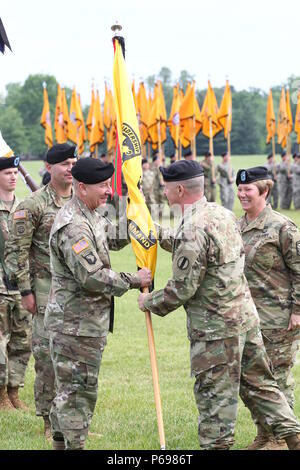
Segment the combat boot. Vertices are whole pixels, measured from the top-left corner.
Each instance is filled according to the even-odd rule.
[[[287,445],[290,451],[291,450],[300,450],[300,434],[292,434],[294,435],[287,436],[285,439]]]
[[[64,439],[62,438],[56,438],[52,440],[53,448],[53,450],[66,450],[65,445]]]
[[[0,389],[0,410],[15,410],[15,409],[8,396],[6,386],[1,386]]]
[[[257,425],[257,435],[254,440],[247,448],[247,450],[259,450],[263,448],[267,443],[269,441],[270,435],[261,425]]]
[[[49,416],[43,416],[44,424],[44,435],[47,440],[51,440],[52,438],[51,425],[50,421]]]
[[[18,393],[19,387],[7,387],[7,390],[8,396],[12,404],[16,409],[20,409],[26,411],[28,411],[28,408],[26,404],[19,399]]]

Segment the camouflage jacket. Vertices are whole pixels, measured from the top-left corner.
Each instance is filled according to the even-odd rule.
[[[292,165],[293,181],[293,186],[294,192],[298,191],[300,188],[300,163],[295,163]]]
[[[64,203],[64,200],[58,196],[50,182],[49,184],[38,190],[23,201],[18,205],[10,221],[10,230],[11,236],[6,245],[5,254],[5,258],[11,279],[16,280],[18,287],[21,292],[32,290],[35,294],[38,311],[38,313],[44,314],[47,303],[51,281],[49,247],[49,237],[51,228],[56,215]]]
[[[142,182],[142,186],[143,192],[146,198],[150,198],[153,197],[154,193],[154,183],[155,175],[153,171],[149,169],[150,170],[144,171],[143,170]]]
[[[287,328],[291,314],[300,314],[300,235],[296,226],[291,220],[281,214],[274,212],[269,204],[256,219],[247,224],[245,216],[239,220],[246,255],[245,272],[254,301],[261,320],[261,327],[266,329]]]
[[[121,296],[131,288],[138,288],[140,284],[137,274],[125,273],[118,273],[111,270],[109,248],[116,250],[128,244],[130,240],[118,240],[118,236],[111,238],[111,231],[113,227],[106,217],[101,216],[98,211],[91,211],[81,200],[74,196],[71,201],[67,203],[59,213],[52,227],[50,238],[50,253],[52,280],[51,289],[44,322],[47,330],[54,331],[74,336],[102,337],[108,334],[112,296]]]
[[[0,229],[2,233],[3,243],[0,248],[2,253],[1,259],[4,259],[5,246],[9,237],[9,220],[10,214],[14,212],[18,204],[17,198],[15,196],[11,210],[9,211],[7,207],[4,202],[0,199]],[[4,274],[5,274],[3,268],[1,261],[0,263],[0,294],[7,294],[9,293],[16,294],[16,291],[8,291],[3,280]]]
[[[281,184],[291,184],[292,180],[292,169],[290,165],[290,178],[288,178],[288,169],[289,167],[288,163],[284,162],[282,162],[277,165],[278,182]]]
[[[268,169],[270,176],[270,177],[274,182],[275,180],[275,176],[277,180],[277,171],[278,165],[274,164],[266,163],[264,166]]]
[[[172,277],[168,282],[165,288],[147,295],[144,306],[157,315],[163,316],[183,305],[187,314],[188,338],[192,340],[209,341],[234,336],[246,331],[259,322],[257,314],[244,273],[244,252],[242,240],[237,225],[235,216],[229,211],[214,203],[208,203],[205,196],[187,209],[176,233],[172,235],[169,230],[159,229],[159,238],[161,246],[168,251],[172,248]]]
[[[212,178],[212,165],[215,163],[208,163],[204,160],[203,159],[200,163],[203,169],[204,173],[204,187],[213,185]]]
[[[155,193],[163,193],[164,189],[164,184],[163,180],[162,175],[158,167],[153,164],[151,171],[152,171],[154,176],[153,187]]]
[[[227,163],[221,163],[217,165],[216,169],[216,173],[219,173],[220,177],[219,176],[218,184],[223,187],[225,187],[229,185],[232,185],[234,181],[234,175],[235,173],[229,162]]]

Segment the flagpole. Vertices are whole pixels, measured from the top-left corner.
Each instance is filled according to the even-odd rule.
[[[160,442],[160,446],[161,450],[165,450],[165,437],[163,419],[160,391],[158,371],[156,353],[153,330],[151,314],[149,310],[146,310],[145,315],[147,329],[148,343],[150,355],[150,359],[152,374],[155,401],[157,417],[158,427]],[[142,288],[143,293],[149,293],[149,288]]]
[[[272,139],[272,152],[273,156],[274,170],[274,177],[276,177],[276,158],[275,141],[275,137],[273,134]]]
[[[210,137],[209,144],[209,150],[211,154],[212,158],[212,162],[211,175],[212,180],[216,179],[215,178],[214,163],[214,154],[213,143],[212,126],[212,117],[210,117],[209,120]]]
[[[228,152],[230,156],[231,154],[231,134],[232,133],[228,132],[227,140]]]
[[[165,450],[165,439],[163,423],[162,412],[159,383],[158,376],[158,372],[155,347],[153,330],[151,316],[150,312],[146,310],[146,323],[148,339],[149,346],[150,360],[152,372],[153,384],[158,426],[161,450]],[[118,24],[116,24],[111,27],[115,34],[115,37],[118,36],[118,32],[123,28]],[[161,151],[161,145],[160,126],[158,127],[159,137],[159,151]],[[141,289],[145,293],[149,292],[147,288]],[[160,122],[157,123],[160,124]]]
[[[196,160],[196,128],[195,115],[193,115],[193,159]]]

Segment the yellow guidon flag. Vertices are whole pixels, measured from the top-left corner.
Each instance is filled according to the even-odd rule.
[[[268,98],[267,106],[266,121],[267,137],[266,142],[268,145],[274,136],[275,138],[276,130],[276,126],[274,109],[273,102],[272,91],[271,89]]]
[[[46,84],[44,84],[44,88],[43,95],[44,101],[42,113],[40,121],[41,126],[45,129],[45,142],[46,144],[49,148],[53,146],[53,139],[51,122],[50,118],[50,114],[49,101],[46,86]]]
[[[139,129],[133,97],[131,83],[128,76],[122,49],[119,37],[113,37],[115,50],[113,69],[113,77],[114,99],[117,123],[118,140],[122,162],[122,170],[128,189],[128,202],[127,207],[128,229],[131,240],[133,250],[135,254],[138,267],[151,269],[153,278],[155,272],[157,252],[157,236],[154,224],[148,209],[139,188],[142,176],[142,172],[141,157],[142,153]]]

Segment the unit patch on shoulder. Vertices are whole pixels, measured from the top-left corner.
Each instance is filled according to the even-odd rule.
[[[80,254],[81,252],[89,247],[89,242],[84,238],[83,238],[77,242],[73,245],[72,246],[73,251],[77,254]]]
[[[92,251],[89,251],[89,252],[83,255],[84,259],[91,265],[97,264],[96,263],[97,259],[95,255]]]
[[[21,219],[27,219],[28,213],[28,211],[26,210],[19,210],[21,211],[16,211],[14,214],[14,220]]]
[[[188,268],[190,263],[187,257],[183,256],[179,258],[177,263],[177,267],[181,270],[186,270]]]
[[[297,241],[296,243],[296,247],[297,255],[300,256],[300,241]]]

